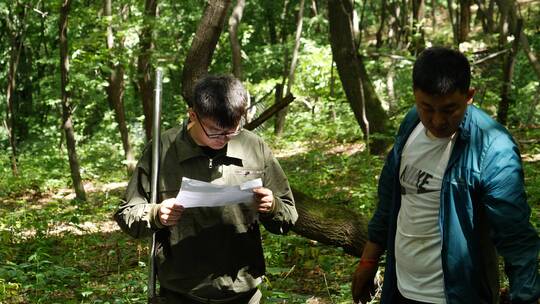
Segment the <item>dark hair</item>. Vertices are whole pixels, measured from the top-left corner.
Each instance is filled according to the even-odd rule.
[[[428,94],[438,96],[450,94],[458,90],[462,93],[466,93],[469,90],[471,75],[470,65],[467,59],[461,52],[447,48],[441,47],[431,47],[423,51],[418,57],[413,68],[413,89],[416,90],[418,89]]]
[[[229,75],[217,76],[207,75],[198,81],[194,89],[194,96],[193,109],[200,118],[209,118],[215,121],[219,127],[229,128],[237,126],[241,119],[245,114],[249,96],[242,83],[234,77]]]

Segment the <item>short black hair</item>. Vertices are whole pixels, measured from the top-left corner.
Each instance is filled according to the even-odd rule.
[[[231,128],[237,126],[240,121],[246,112],[249,96],[243,84],[237,79],[230,75],[206,75],[196,83],[194,90],[194,96],[193,109],[200,118],[209,118],[215,121],[218,126],[224,128]]]
[[[453,93],[458,90],[462,93],[467,93],[470,87],[471,71],[469,62],[465,55],[458,51],[443,47],[432,47],[424,50],[418,57],[413,68],[413,89],[422,91],[430,95],[441,96]]]

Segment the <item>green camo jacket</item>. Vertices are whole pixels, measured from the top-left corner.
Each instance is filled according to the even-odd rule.
[[[157,231],[157,260],[158,276],[161,286],[178,293],[202,298],[225,299],[256,288],[265,272],[265,266],[259,227],[259,221],[272,233],[285,234],[295,222],[298,217],[289,183],[282,169],[268,147],[261,138],[249,131],[245,130],[231,140],[221,154],[210,159],[190,136],[184,123],[182,127],[170,129],[161,135],[161,156],[159,180],[159,200],[176,197],[181,185],[182,177],[186,177],[218,184],[237,185],[255,178],[262,178],[263,186],[272,190],[274,195],[275,207],[271,214],[261,215],[249,204],[236,204],[223,207],[203,207],[186,209],[177,225],[169,228],[163,227],[157,217],[158,205],[149,205],[150,185],[151,144],[147,146],[128,185],[125,199],[121,204],[114,217],[123,231],[136,238],[146,237]]]

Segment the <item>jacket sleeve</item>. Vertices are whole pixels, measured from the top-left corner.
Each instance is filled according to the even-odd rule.
[[[492,229],[492,238],[499,254],[505,259],[505,271],[509,279],[510,287],[510,298],[512,303],[535,303],[540,296],[540,280],[537,261],[540,245],[540,241],[537,233],[529,221],[531,210],[527,203],[524,185],[524,176],[518,149],[509,135],[501,134],[495,138],[486,150],[481,172],[481,180],[483,192],[482,201],[486,208],[488,219]]]
[[[272,153],[269,147],[262,141],[262,147],[264,155],[265,166],[264,164],[263,186],[273,191],[274,199],[274,206],[272,212],[268,214],[260,214],[260,218],[261,222],[268,231],[277,234],[283,234],[287,233],[297,220],[298,216],[294,201],[293,195],[288,180],[279,163]]]
[[[157,212],[159,208],[159,204],[149,204],[150,188],[150,170],[149,168],[151,153],[149,144],[143,153],[142,157],[139,161],[135,170],[128,184],[124,200],[122,200],[119,209],[114,213],[114,218],[123,231],[135,238],[141,238],[151,236],[152,232],[162,227],[157,218]]]
[[[386,158],[378,183],[378,203],[375,212],[368,225],[368,236],[369,240],[379,245],[386,250],[390,218],[390,212],[392,203],[394,182],[394,174],[397,164],[396,158],[397,152],[395,151],[396,147],[394,146]]]

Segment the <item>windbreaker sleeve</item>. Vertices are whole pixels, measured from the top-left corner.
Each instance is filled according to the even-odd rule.
[[[510,287],[510,298],[512,303],[536,303],[540,295],[540,279],[538,271],[538,257],[540,245],[540,240],[536,231],[529,222],[531,210],[527,202],[524,185],[524,175],[518,149],[509,135],[501,134],[494,139],[485,152],[485,156],[482,166],[481,181],[483,189],[482,203],[486,206],[486,210],[489,222],[492,228],[492,238],[499,254],[505,259],[505,271],[509,279]]]
[[[298,219],[298,214],[295,205],[292,191],[287,178],[280,165],[268,146],[263,142],[261,142],[264,155],[264,165],[263,186],[269,189],[273,192],[274,200],[274,206],[272,212],[268,214],[260,214],[260,218],[261,222],[268,231],[277,234],[284,234],[288,232]]]
[[[128,184],[125,197],[121,202],[119,208],[114,214],[114,218],[123,231],[135,238],[141,238],[151,236],[153,232],[162,227],[158,220],[157,215],[159,204],[149,204],[150,190],[150,166],[151,152],[150,145],[147,145]]]
[[[382,170],[380,176],[378,184],[378,203],[374,214],[368,224],[368,237],[370,241],[375,243],[386,249],[387,245],[388,233],[390,221],[390,212],[392,203],[394,188],[394,178],[396,167],[398,164],[396,158],[397,153],[395,145],[387,156]]]

